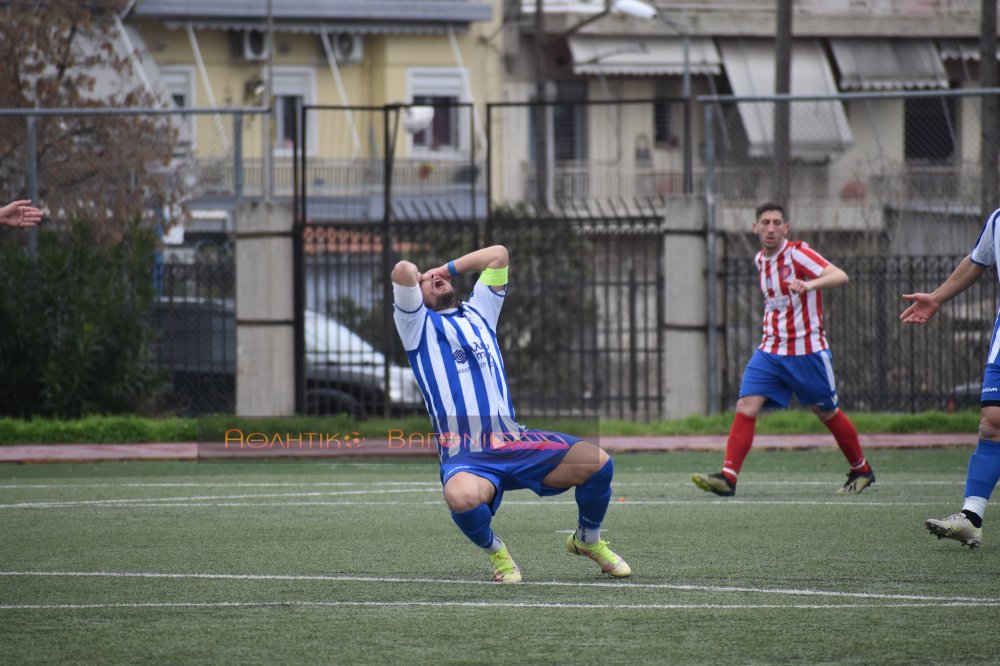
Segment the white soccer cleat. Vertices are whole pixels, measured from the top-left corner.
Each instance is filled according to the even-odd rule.
[[[925,526],[929,531],[940,539],[947,538],[959,541],[971,549],[979,547],[982,542],[982,529],[974,526],[970,520],[962,513],[958,513],[943,519],[929,519],[925,520]]]

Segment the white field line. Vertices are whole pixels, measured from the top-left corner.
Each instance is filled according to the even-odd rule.
[[[372,481],[370,482],[265,482],[261,483],[227,482],[97,483],[36,484],[0,484],[0,490],[43,489],[173,488],[268,488],[386,486],[401,487],[441,486],[439,481]],[[965,484],[965,479],[947,480],[915,480],[888,477],[889,481],[885,483],[880,476],[877,486],[893,485],[908,486],[951,486]],[[641,482],[619,481],[614,484],[615,489],[621,490],[635,487],[691,487],[690,480],[682,481],[655,481]],[[835,481],[747,481],[755,486],[830,486],[836,488],[839,484]]]
[[[944,604],[1000,605],[1000,598],[855,592],[791,588],[764,588],[729,586],[657,583],[640,583],[621,581],[593,582],[530,581],[519,585],[533,587],[606,588],[625,590],[668,590],[675,591],[793,596],[874,600]],[[255,581],[357,582],[366,583],[409,583],[425,585],[457,586],[468,585],[496,585],[494,581],[475,580],[338,575],[308,574],[247,574],[201,573],[133,572],[98,571],[88,572],[60,571],[0,571],[0,577],[41,577],[187,579]]]
[[[427,607],[503,608],[552,609],[662,610],[813,610],[836,609],[903,608],[980,607],[1000,606],[1000,602],[994,603],[958,602],[818,604],[617,604],[518,602],[496,602],[403,601],[391,602],[339,601],[288,601],[235,602],[155,602],[88,604],[20,604],[0,605],[0,611],[116,609],[226,608],[267,607]]]
[[[120,508],[173,508],[177,507],[208,508],[334,506],[346,507],[355,506],[444,506],[443,499],[412,501],[387,500],[383,501],[301,501],[257,502],[203,501],[209,500],[244,499],[279,497],[309,497],[339,495],[392,494],[411,492],[441,492],[437,489],[402,491],[357,491],[321,493],[246,495],[232,496],[176,498],[123,499],[35,502],[0,504],[0,509],[52,509],[85,508],[111,509]],[[627,500],[623,502],[612,501],[610,505],[623,507],[652,506],[762,506],[766,505],[793,506],[879,507],[888,508],[913,507],[942,507],[942,501],[930,502],[857,501],[852,499],[836,500],[737,500],[729,498],[706,498],[683,500]],[[505,500],[503,507],[576,506],[574,500]]]
[[[92,500],[56,500],[48,502],[30,502],[7,504],[0,504],[0,509],[37,508],[61,508],[87,506],[134,506],[160,502],[175,502],[184,503],[197,501],[272,498],[319,497],[353,495],[386,494],[397,494],[417,492],[441,492],[439,488],[404,489],[400,490],[384,489],[372,490],[352,490],[321,492],[256,494],[236,495],[194,496],[186,497],[110,499]]]
[[[230,482],[222,483],[185,482],[139,483],[78,483],[56,484],[0,484],[0,489],[51,489],[74,488],[94,489],[123,488],[256,488],[333,487],[380,486],[398,487],[403,486],[429,486],[440,487],[440,481],[373,481],[369,482],[272,482],[254,483],[242,482],[234,483]]]

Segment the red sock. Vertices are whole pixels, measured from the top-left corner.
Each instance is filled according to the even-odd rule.
[[[847,460],[852,471],[869,472],[870,468],[863,455],[857,432],[851,421],[842,410],[838,410],[834,417],[824,422],[826,426],[834,436],[839,447]]]
[[[733,421],[727,442],[725,458],[722,472],[730,482],[735,483],[742,465],[752,446],[755,430],[756,418],[747,416],[741,413],[737,412]]]

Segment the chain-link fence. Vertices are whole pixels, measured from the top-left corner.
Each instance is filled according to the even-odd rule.
[[[153,408],[171,413],[194,414],[235,410],[235,279],[233,241],[235,206],[245,196],[261,195],[261,124],[266,116],[253,109],[186,109],[175,110],[86,108],[82,109],[0,109],[0,153],[11,157],[0,162],[0,199],[30,198],[46,212],[45,225],[57,227],[76,219],[87,220],[103,242],[115,243],[137,216],[160,231],[161,243],[149,277],[155,289],[150,320],[157,335],[151,354],[152,372],[159,372],[165,380],[162,395]],[[290,155],[274,161],[274,195],[291,195],[292,163]]]
[[[979,400],[979,386],[997,308],[998,287],[993,271],[943,308],[929,326],[902,326],[897,317],[908,304],[900,294],[932,290],[948,276],[963,256],[900,257],[862,256],[826,256],[850,275],[849,284],[823,294],[824,327],[833,355],[839,395],[846,409],[864,411],[894,411],[947,410],[976,407]],[[734,405],[738,397],[743,368],[762,340],[763,299],[754,262],[741,258],[726,259],[723,270],[725,321],[722,404]]]
[[[983,131],[979,112],[984,94],[995,95],[997,91],[949,91],[932,93],[850,95],[789,100],[789,153],[783,170],[775,153],[775,109],[781,98],[720,98],[704,104],[709,130],[707,160],[715,226],[726,240],[723,266],[725,353],[721,401],[724,406],[735,403],[743,366],[760,341],[762,300],[753,259],[760,241],[750,233],[756,206],[766,200],[785,203],[792,237],[804,240],[848,273],[852,282],[824,295],[825,323],[835,357],[841,397],[849,407],[865,410],[947,409],[978,404],[978,388],[997,305],[997,285],[992,273],[947,307],[928,327],[901,327],[897,317],[906,305],[900,294],[931,290],[943,281],[978,238],[985,215],[1000,204],[994,200],[985,212],[981,206],[985,192],[996,191],[997,173],[984,174],[980,154]]]

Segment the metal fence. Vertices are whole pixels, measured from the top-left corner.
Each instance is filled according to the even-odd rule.
[[[380,385],[344,379],[337,363],[315,367],[308,355],[328,335],[321,329],[306,332],[306,411],[319,412],[337,408],[320,398],[324,386],[341,406],[350,394],[350,412],[369,414],[423,407],[391,398],[383,388],[406,362],[391,320],[389,275],[395,262],[405,257],[421,267],[435,266],[490,242],[506,244],[512,256],[512,301],[503,314],[498,333],[516,405],[524,415],[609,415],[647,419],[660,414],[663,393],[662,345],[658,344],[662,282],[658,219],[655,209],[634,204],[628,214],[579,208],[571,215],[538,215],[535,208],[523,205],[487,210],[483,142],[477,119],[469,105],[435,106],[433,118],[445,113],[445,127],[409,125],[413,107],[305,108],[306,146],[310,132],[330,138],[322,144],[325,154],[351,154],[359,148],[354,136],[370,138],[361,144],[375,151],[353,155],[355,167],[317,183],[315,159],[305,150],[300,163],[305,308],[324,317],[325,329],[344,327],[364,340],[356,346],[375,360],[367,364],[387,377]],[[472,283],[457,282],[459,290],[471,290]],[[422,134],[432,130],[438,135],[432,140]]]
[[[963,256],[903,257],[826,257],[850,275],[849,284],[822,294],[825,329],[833,355],[840,399],[845,409],[863,411],[895,411],[948,410],[978,406],[980,381],[993,328],[1000,291],[992,271],[964,293],[943,307],[934,320],[924,326],[902,325],[897,318],[908,304],[900,294],[932,290],[948,276]],[[725,344],[722,390],[722,403],[731,406],[737,401],[743,367],[761,342],[763,303],[756,267],[746,259],[731,259],[724,262]]]

